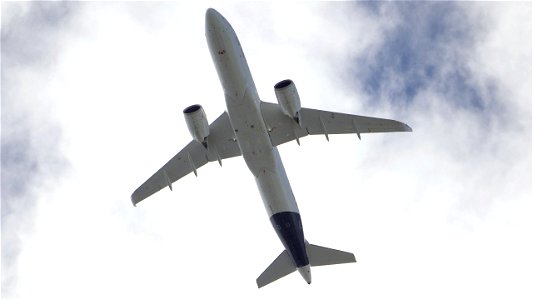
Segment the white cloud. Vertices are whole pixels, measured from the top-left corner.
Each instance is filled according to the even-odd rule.
[[[225,109],[220,86],[204,38],[204,5],[192,6],[172,3],[142,4],[83,3],[73,11],[72,22],[54,29],[62,38],[50,47],[58,58],[41,73],[28,71],[34,80],[11,79],[17,93],[1,101],[21,104],[29,113],[32,132],[38,133],[39,122],[45,113],[62,129],[60,147],[72,169],[60,175],[58,188],[37,185],[32,230],[26,230],[16,267],[17,284],[2,287],[14,298],[156,298],[232,296],[268,298],[295,295],[312,298],[338,296],[382,298],[401,295],[416,298],[531,298],[532,243],[523,237],[531,235],[531,30],[531,4],[460,4],[458,8],[474,27],[473,49],[443,49],[465,63],[469,82],[483,97],[490,95],[492,109],[476,110],[447,99],[455,91],[443,91],[440,81],[454,65],[437,60],[444,73],[418,92],[410,103],[399,105],[388,101],[382,106],[369,106],[373,96],[357,80],[345,81],[350,68],[363,67],[364,61],[356,61],[381,49],[397,26],[404,22],[400,4],[379,4],[373,13],[364,5],[348,3],[293,3],[287,4],[257,3],[227,4],[217,8],[232,23],[241,41],[262,99],[274,102],[273,83],[286,78],[295,79],[304,106],[400,119],[413,127],[413,134],[365,135],[360,143],[355,136],[333,136],[328,144],[323,137],[310,137],[279,148],[301,211],[307,239],[313,243],[355,252],[358,264],[313,269],[314,282],[309,288],[296,273],[257,292],[254,280],[283,249],[267,219],[253,179],[240,157],[201,168],[197,179],[190,175],[174,185],[174,193],[165,190],[133,209],[128,198],[132,191],[190,139],[180,110],[191,103],[201,103],[212,121]],[[392,76],[383,85],[401,90],[405,82]],[[44,107],[36,95],[50,99]],[[9,21],[24,17],[24,10]],[[2,236],[12,228],[2,227]],[[460,48],[460,40],[449,43]]]

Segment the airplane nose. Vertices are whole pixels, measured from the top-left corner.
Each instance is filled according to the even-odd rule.
[[[206,22],[206,27],[213,27],[217,24],[219,23],[219,19],[221,18],[220,12],[219,14],[215,9],[211,8],[209,8],[206,10],[206,14],[205,18]]]
[[[208,8],[206,11],[206,19],[210,17],[212,15],[216,13],[216,10],[212,8]]]

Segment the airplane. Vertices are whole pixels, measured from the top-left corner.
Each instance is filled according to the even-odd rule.
[[[250,171],[253,175],[272,225],[284,247],[281,253],[256,280],[258,289],[297,270],[307,283],[311,284],[311,267],[356,262],[354,254],[311,244],[305,239],[299,210],[280,156],[277,146],[295,140],[300,145],[300,139],[309,135],[324,135],[328,141],[331,134],[341,134],[354,133],[361,139],[361,134],[388,132],[409,132],[413,130],[407,125],[398,121],[303,108],[294,82],[288,78],[275,84],[274,89],[278,104],[261,101],[240,43],[234,30],[228,21],[213,8],[208,8],[205,15],[205,33],[210,53],[223,89],[227,108],[216,120],[209,125],[204,111],[201,105],[197,104],[189,106],[183,110],[185,121],[193,140],[145,182],[135,190],[131,197],[134,206],[144,199],[166,187],[172,190],[174,182],[192,172],[197,176],[197,170],[206,163],[217,161],[222,167],[222,160],[242,155]]]

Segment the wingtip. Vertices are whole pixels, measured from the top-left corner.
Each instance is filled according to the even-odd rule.
[[[256,282],[258,289],[259,289],[265,286],[263,283],[262,285],[259,281],[259,277],[257,280],[256,278]]]

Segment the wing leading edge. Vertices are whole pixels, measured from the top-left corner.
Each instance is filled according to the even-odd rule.
[[[356,133],[360,139],[360,135],[364,133],[403,132],[411,132],[412,130],[409,126],[401,122],[393,120],[361,116],[313,109],[303,108],[299,111],[300,125],[285,115],[278,104],[262,102],[261,107],[263,118],[269,131],[273,147],[296,139],[299,144],[299,139],[308,135],[325,135],[329,141],[329,134],[337,134]]]
[[[228,115],[226,111],[209,126],[210,133],[207,139],[207,149],[200,143],[193,140],[145,182],[135,190],[131,197],[133,206],[150,196],[168,186],[172,191],[172,183],[192,172],[197,173],[197,169],[209,162],[218,161],[221,165],[221,160],[241,155],[240,149],[235,139],[233,131]]]

